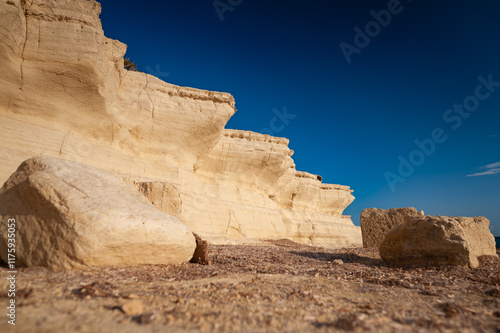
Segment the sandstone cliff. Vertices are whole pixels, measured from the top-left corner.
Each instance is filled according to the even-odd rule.
[[[225,129],[225,125],[235,111],[235,100],[230,94],[176,86],[144,73],[127,71],[123,68],[124,44],[105,37],[99,18],[101,7],[96,1],[74,0],[10,0],[0,2],[0,129],[2,133],[0,140],[0,184],[6,181],[21,162],[33,156],[48,155],[81,162],[117,174],[132,183],[148,197],[156,207],[179,218],[195,232],[213,242],[246,241],[274,238],[287,238],[304,243],[335,247],[361,244],[361,232],[342,212],[354,199],[348,186],[322,184],[321,177],[296,171],[287,139],[250,132]]]

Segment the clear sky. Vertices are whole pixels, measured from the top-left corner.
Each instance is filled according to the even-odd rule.
[[[102,0],[102,19],[105,35],[128,44],[127,56],[137,64],[139,70],[155,75],[169,83],[232,93],[238,110],[226,127],[266,133],[289,138],[297,169],[321,175],[324,182],[351,186],[357,199],[345,211],[358,226],[361,209],[370,207],[385,208],[412,206],[430,215],[485,216],[491,220],[491,231],[500,236],[500,4],[499,0],[458,1],[390,0],[311,0],[307,1],[233,0],[131,1]]]

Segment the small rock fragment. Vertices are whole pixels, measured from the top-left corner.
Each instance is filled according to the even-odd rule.
[[[133,321],[137,322],[139,324],[148,324],[154,321],[155,317],[155,314],[153,313],[144,313],[133,317],[132,320]]]
[[[137,316],[143,313],[144,311],[144,306],[142,302],[138,300],[134,300],[136,301],[131,301],[126,303],[121,307],[123,311],[126,315],[133,316]]]
[[[342,265],[345,263],[340,259],[336,259],[333,261],[333,265]]]
[[[451,318],[455,316],[456,315],[457,315],[464,311],[463,310],[459,305],[452,303],[445,303],[441,305],[441,307],[447,318]]]
[[[195,236],[196,244],[196,248],[192,258],[190,261],[192,263],[196,263],[204,265],[208,265],[209,263],[208,242],[204,240],[198,235],[194,233],[192,234]]]
[[[489,290],[485,293],[489,296],[498,297],[500,298],[500,288],[496,287],[494,288]]]

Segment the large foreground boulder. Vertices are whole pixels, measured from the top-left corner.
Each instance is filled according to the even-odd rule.
[[[422,264],[431,264],[435,265],[448,264],[473,267],[479,266],[478,257],[484,255],[496,256],[494,237],[489,230],[489,220],[484,217],[457,217],[435,216],[421,216],[410,218],[403,224],[396,227],[387,234],[379,249],[380,255],[385,262],[401,265]]]
[[[150,202],[131,185],[127,184],[119,177],[80,163],[45,156],[30,159],[22,163],[0,190],[0,251],[2,260],[7,261],[7,245],[8,225],[15,221],[16,266],[44,266],[55,270],[81,268],[88,265],[178,264],[189,261],[192,257],[195,247],[195,239],[190,229],[176,218],[154,208]]]
[[[404,223],[408,217],[420,216],[424,215],[423,211],[419,212],[414,207],[407,207],[403,208],[382,209],[372,208],[364,209],[361,213],[360,220],[363,243],[363,247],[368,248],[366,247],[378,248],[384,239],[387,233],[395,227]]]

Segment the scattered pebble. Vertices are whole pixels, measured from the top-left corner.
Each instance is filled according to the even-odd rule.
[[[134,300],[136,301],[130,301],[126,303],[121,307],[124,313],[130,316],[136,316],[141,315],[144,311],[144,306],[142,302],[138,300]]]

